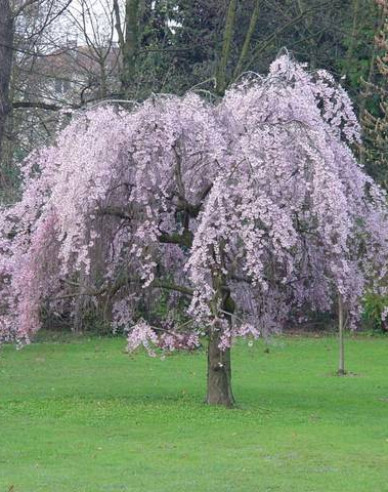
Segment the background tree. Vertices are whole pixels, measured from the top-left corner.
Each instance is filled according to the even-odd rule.
[[[27,73],[32,74],[38,57],[42,49],[47,49],[50,28],[55,20],[66,10],[71,0],[56,1],[50,0],[33,0],[17,1],[3,0],[0,4],[0,64],[1,68],[0,81],[0,154],[2,190],[3,194],[12,186],[12,179],[10,179],[10,167],[12,172],[12,162],[15,136],[19,133],[19,128],[13,113],[13,107],[33,108],[44,105],[44,101],[39,102],[29,96],[28,89],[29,84],[25,82]],[[21,98],[25,99],[21,106],[20,102]]]
[[[72,2],[72,6],[67,13],[67,20],[72,39],[73,45],[69,50],[69,59],[62,62],[69,72],[70,79],[74,81],[74,95],[78,95],[78,103],[82,105],[89,101],[106,99],[119,90],[117,81],[119,70],[119,51],[115,42],[114,11],[111,3],[107,0],[94,1],[88,0],[77,0]]]
[[[267,70],[270,63],[283,46],[295,53],[299,60],[307,62],[310,67],[324,67],[339,77],[346,72],[346,84],[355,98],[360,85],[360,76],[366,77],[369,69],[369,60],[372,50],[370,43],[370,35],[374,28],[378,10],[368,0],[350,1],[332,1],[316,0],[307,2],[300,0],[284,0],[280,2],[249,0],[244,2],[220,0],[187,2],[182,0],[177,3],[177,11],[180,16],[177,31],[177,44],[193,46],[193,49],[177,54],[178,62],[185,60],[186,73],[191,73],[192,85],[225,72],[222,76],[227,84],[232,82],[244,72],[251,70],[260,73]],[[223,41],[226,30],[229,49],[223,51]],[[220,65],[224,66],[220,73]]]
[[[379,6],[381,15],[380,21],[377,25],[374,39],[376,50],[371,61],[371,75],[365,83],[364,92],[365,102],[362,115],[362,119],[365,130],[365,136],[362,157],[369,172],[386,188],[388,184],[387,177],[388,164],[387,155],[388,145],[387,147],[388,113],[387,97],[388,91],[387,79],[388,69],[388,42],[387,38],[388,30],[388,2],[380,0],[375,2]]]
[[[13,54],[12,50],[14,33],[14,19],[9,0],[1,0],[0,5],[0,64],[1,68],[0,75],[0,163],[3,150],[3,143],[6,125],[6,119],[10,110],[9,91],[12,67],[12,60]],[[1,179],[4,186],[4,178],[2,175]]]

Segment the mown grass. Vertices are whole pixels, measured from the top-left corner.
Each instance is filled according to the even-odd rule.
[[[65,343],[38,343],[19,351],[6,346],[0,357],[0,491],[26,492],[175,491],[264,491],[305,492],[326,491],[373,492],[388,491],[388,385],[387,370],[388,338],[354,338],[347,341],[348,366],[352,374],[343,378],[335,376],[337,349],[335,338],[278,337],[269,342],[261,342],[251,348],[242,343],[233,350],[234,390],[238,403],[237,409],[210,408],[202,403],[205,392],[205,356],[203,352],[176,355],[162,360],[149,358],[142,353],[130,358],[125,352],[122,339],[72,339]]]

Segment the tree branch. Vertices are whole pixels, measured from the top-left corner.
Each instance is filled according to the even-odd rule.
[[[101,215],[109,215],[117,217],[125,220],[129,220],[133,219],[133,215],[132,215],[130,210],[126,210],[120,207],[109,206],[99,210],[98,213]]]
[[[98,290],[92,290],[81,292],[74,292],[62,295],[58,297],[52,298],[52,300],[57,300],[76,297],[81,296],[88,296],[93,297],[102,295],[107,294],[111,296],[118,292],[121,288],[128,284],[135,283],[127,277],[117,280],[110,288],[106,286]],[[150,288],[155,288],[175,291],[189,296],[194,296],[194,290],[188,287],[183,286],[176,284],[171,283],[158,280],[156,280],[151,283]]]
[[[12,107],[15,109],[41,109],[51,111],[59,111],[63,109],[64,109],[63,106],[51,103],[46,103],[42,101],[16,101],[12,103]],[[75,106],[78,107],[79,109],[79,106]]]
[[[187,230],[185,230],[182,234],[174,233],[170,234],[162,232],[160,236],[158,237],[158,241],[161,243],[172,244],[177,244],[191,248],[193,239],[193,235],[191,231]]]
[[[167,290],[171,290],[185,294],[189,296],[193,296],[194,294],[194,290],[188,287],[182,286],[175,284],[170,283],[156,280],[150,285],[150,287],[159,288]]]

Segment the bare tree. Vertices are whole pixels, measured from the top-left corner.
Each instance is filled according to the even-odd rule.
[[[91,99],[104,99],[110,97],[118,89],[117,84],[119,68],[119,48],[114,42],[115,29],[114,12],[111,0],[75,0],[67,16],[77,40],[77,46],[72,51],[72,60],[69,65],[78,79],[74,81],[78,86],[79,101],[81,105]]]
[[[0,0],[0,128],[0,185],[3,190],[9,185],[4,167],[7,163],[3,162],[8,160],[5,155],[6,137],[12,141],[12,129],[8,129],[8,123],[11,118],[14,105],[14,97],[17,97],[18,87],[12,85],[16,78],[14,69],[18,64],[27,72],[26,68],[29,67],[29,71],[33,72],[36,61],[40,55],[43,47],[48,45],[48,38],[47,34],[53,24],[69,6],[72,0]],[[24,97],[24,105],[18,107],[28,108],[39,106],[38,102]]]
[[[0,0],[0,78],[0,164],[2,160],[3,143],[7,117],[10,111],[9,92],[12,68],[14,31],[14,26],[15,18],[9,0]],[[4,176],[0,171],[0,185],[4,186]]]

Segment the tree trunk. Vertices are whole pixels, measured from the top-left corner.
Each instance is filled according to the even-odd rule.
[[[123,65],[121,77],[122,85],[126,94],[133,83],[134,79],[139,48],[139,27],[140,5],[140,0],[126,0],[125,23],[125,44],[121,47],[122,51],[122,59]]]
[[[227,67],[229,59],[233,37],[237,4],[237,0],[230,0],[228,9],[226,17],[226,21],[224,30],[222,48],[221,54],[217,69],[216,76],[216,90],[217,94],[223,96],[228,84],[227,81]]]
[[[0,0],[0,166],[2,162],[2,152],[5,135],[5,132],[7,116],[10,110],[9,90],[12,66],[13,50],[14,24],[14,20],[12,14],[9,0]],[[0,169],[2,181],[3,183],[2,169]]]
[[[86,298],[84,294],[86,285],[85,267],[82,265],[80,270],[79,281],[79,294],[75,301],[74,312],[74,318],[73,327],[72,331],[76,334],[82,334],[84,330],[84,321],[86,302]]]
[[[219,348],[220,336],[218,332],[213,332],[209,338],[208,352],[207,383],[207,392],[206,403],[210,405],[220,405],[228,407],[232,407],[234,403],[234,398],[232,393],[231,380],[231,362],[230,349],[222,350]]]
[[[261,0],[256,0],[255,7],[251,16],[249,26],[245,36],[244,42],[243,46],[241,50],[240,56],[234,71],[233,78],[235,80],[242,74],[251,43],[252,38],[254,34],[258,21],[260,9]]]
[[[342,295],[338,293],[338,315],[339,337],[339,365],[337,373],[338,375],[342,376],[346,374],[345,367],[345,359],[344,336],[344,308],[343,304]]]

